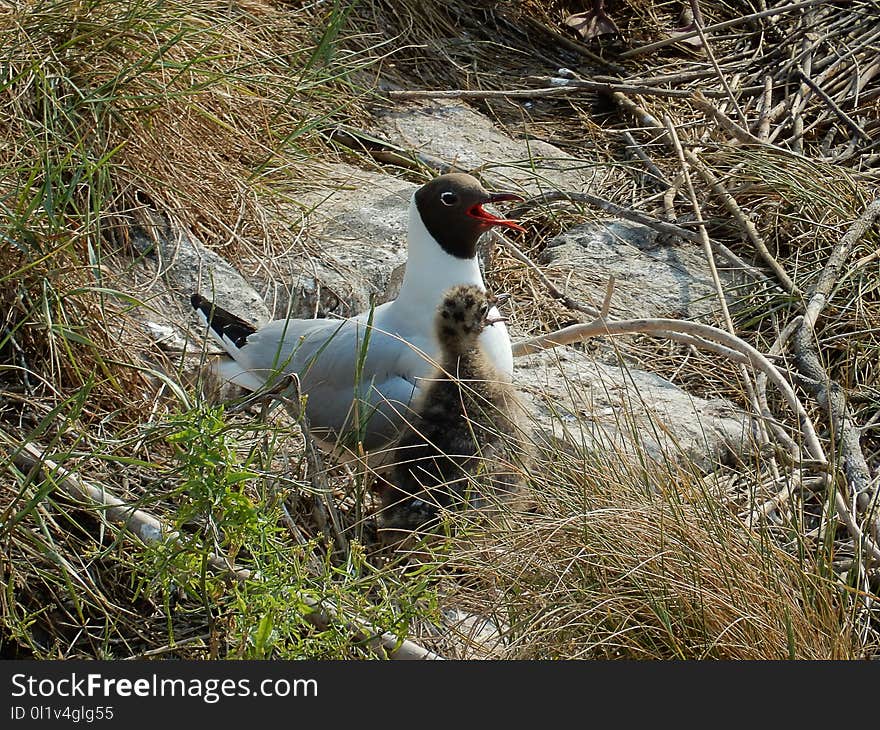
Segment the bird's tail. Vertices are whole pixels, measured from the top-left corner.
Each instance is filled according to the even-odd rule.
[[[264,379],[255,375],[247,365],[239,362],[243,348],[247,343],[247,337],[256,331],[256,327],[214,304],[197,293],[193,293],[190,300],[194,309],[210,333],[224,348],[231,357],[220,358],[215,364],[220,380],[229,382],[252,391],[260,389],[264,383]]]
[[[246,343],[247,337],[256,331],[256,327],[211,302],[197,293],[193,293],[190,300],[194,309],[211,333],[233,357]]]

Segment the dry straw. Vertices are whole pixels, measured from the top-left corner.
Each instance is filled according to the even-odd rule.
[[[377,637],[335,620],[317,629],[302,618],[316,601],[449,656],[700,658],[842,658],[874,655],[878,645],[874,548],[878,465],[880,282],[876,213],[880,92],[876,3],[776,2],[746,14],[739,3],[700,3],[694,43],[670,38],[680,4],[635,0],[609,6],[622,36],[590,44],[566,32],[563,20],[583,4],[387,2],[291,4],[90,0],[18,1],[0,9],[0,133],[0,467],[0,655],[21,657],[365,657]],[[600,338],[614,332],[616,353],[701,395],[728,397],[755,417],[762,447],[707,476],[673,453],[661,464],[644,453],[547,444],[528,480],[541,509],[488,522],[450,514],[457,531],[405,555],[378,552],[370,530],[369,473],[310,457],[294,417],[257,418],[206,406],[186,379],[180,356],[147,344],[132,313],[159,290],[161,264],[145,283],[131,225],[148,234],[170,218],[233,261],[258,260],[276,278],[275,254],[294,252],[306,264],[333,259],[302,234],[302,194],[334,177],[326,168],[337,158],[419,181],[435,166],[456,163],[407,149],[382,158],[331,146],[335,129],[369,127],[370,111],[408,108],[384,88],[427,97],[452,91],[516,134],[538,135],[605,173],[595,190],[562,190],[533,200],[520,212],[533,234],[515,248],[498,247],[489,262],[490,286],[514,294],[518,331],[555,343],[564,324]],[[626,327],[608,316],[604,274],[586,277],[534,263],[553,234],[607,214],[637,220],[663,233],[667,246],[702,246],[719,268],[730,315],[720,328],[663,319]],[[146,547],[16,457],[32,446],[85,483],[99,485],[182,536],[175,547]],[[490,619],[503,637],[490,645],[457,644],[441,626],[448,605]],[[211,557],[260,573],[258,581],[227,581],[211,571]],[[592,295],[566,282],[595,283]]]

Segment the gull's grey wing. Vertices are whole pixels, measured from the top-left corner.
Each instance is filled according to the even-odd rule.
[[[395,439],[404,423],[411,415],[409,405],[418,390],[416,384],[400,375],[396,375],[362,384],[357,390],[357,399],[354,387],[343,390],[338,389],[326,382],[304,387],[303,391],[308,397],[306,410],[314,434],[323,441],[334,442],[342,435],[342,442],[352,446],[356,438],[362,440],[365,450],[372,450],[388,444]]]
[[[407,407],[415,395],[418,378],[413,371],[425,377],[431,373],[433,367],[397,336],[372,329],[364,358],[364,348],[368,325],[362,318],[345,320],[276,320],[248,337],[246,343],[235,356],[238,365],[264,380],[270,380],[275,372],[296,372],[299,376],[302,393],[308,397],[306,411],[315,435],[325,440],[334,440],[342,432],[351,430],[359,421],[362,425],[360,434],[367,450],[389,442],[395,437],[408,412]]]

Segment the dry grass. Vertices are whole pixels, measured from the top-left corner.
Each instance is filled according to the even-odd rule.
[[[619,60],[619,51],[659,39],[676,24],[681,3],[629,0],[611,9],[624,38],[587,46],[564,33],[561,21],[582,2],[450,3],[386,2],[300,4],[89,0],[19,1],[0,9],[0,87],[7,102],[0,115],[0,354],[0,655],[11,657],[362,657],[367,650],[337,626],[320,633],[304,621],[293,590],[326,597],[388,629],[419,634],[429,646],[456,653],[434,630],[442,606],[456,605],[511,627],[499,656],[523,658],[855,658],[877,652],[876,579],[853,568],[827,524],[828,495],[801,495],[765,526],[749,532],[738,515],[768,493],[764,455],[705,480],[680,464],[638,471],[607,455],[547,453],[530,477],[543,511],[487,526],[458,517],[460,532],[412,562],[373,552],[365,475],[336,468],[325,474],[306,460],[289,421],[210,409],[184,381],[170,357],[138,339],[126,282],[133,256],[130,225],[149,227],[155,213],[173,216],[229,260],[266,259],[289,249],[301,223],[296,202],[336,156],[323,133],[339,122],[369,127],[369,107],[390,103],[375,92],[378,79],[406,87],[486,89],[523,88],[563,67],[632,83],[670,73],[676,78],[652,84],[711,93],[724,89],[707,56],[680,46]],[[672,117],[687,148],[695,149],[752,218],[773,253],[803,291],[816,281],[833,246],[878,190],[876,142],[851,144],[851,130],[813,94],[796,115],[783,111],[770,125],[774,143],[798,154],[738,144],[689,99],[635,96],[645,113]],[[753,132],[766,76],[774,78],[774,105],[803,92],[794,71],[809,60],[820,83],[874,139],[879,129],[874,6],[858,1],[731,29],[712,37],[712,50]],[[515,134],[533,134],[609,169],[607,196],[660,217],[707,220],[711,235],[760,265],[760,260],[708,187],[697,181],[701,210],[695,212],[680,190],[668,212],[621,133],[628,130],[669,180],[681,166],[656,132],[605,97],[591,92],[521,104],[499,99],[475,103]],[[820,322],[818,345],[830,376],[845,388],[864,433],[862,447],[875,473],[880,463],[878,361],[880,263],[876,230],[861,241]],[[98,511],[56,494],[52,482],[14,466],[16,444],[38,442],[58,463],[155,513],[185,536],[178,547],[144,547],[104,521]],[[636,339],[622,350],[696,393],[746,401],[735,367],[676,347]],[[582,318],[549,297],[532,273],[500,251],[492,263],[492,286],[515,294],[521,331],[541,332]],[[764,351],[802,304],[764,283],[734,292],[737,331]],[[596,214],[577,206],[554,204],[529,211],[529,254],[536,258],[550,237]],[[234,587],[206,568],[213,551],[261,572],[264,581]],[[703,3],[707,24],[741,16],[741,3]],[[715,95],[710,99],[733,120],[743,121],[734,105]],[[303,257],[325,255],[304,242]]]
[[[210,243],[233,253],[230,243],[259,239],[273,232],[264,230],[267,212],[305,182],[330,152],[317,133],[331,116],[359,115],[356,98],[366,93],[352,80],[373,58],[337,51],[338,33],[346,15],[338,9],[309,6],[297,10],[259,1],[239,3],[233,8],[209,0],[195,3],[122,2],[69,0],[52,3],[19,2],[7,7],[2,17],[2,42],[7,56],[5,90],[11,102],[2,121],[5,138],[16,142],[5,146],[0,164],[20,171],[23,185],[10,192],[19,199],[51,187],[64,186],[47,212],[61,214],[63,203],[79,215],[116,213],[124,219],[108,218],[121,226],[146,205],[174,214]],[[47,157],[44,172],[29,179],[26,173],[31,160]]]
[[[451,547],[444,569],[459,577],[444,586],[461,606],[511,628],[508,642],[498,653],[507,658],[752,659],[838,659],[858,656],[840,589],[810,556],[796,558],[744,528],[736,515],[720,508],[716,497],[684,470],[669,474],[635,472],[593,455],[561,458],[556,452],[538,464],[533,484],[543,515],[517,515],[501,526],[471,525]]]
[[[188,618],[223,593],[202,580],[189,590],[203,599],[187,603],[188,570],[199,561],[191,554],[177,577],[164,559],[129,543],[102,521],[53,494],[51,484],[13,467],[17,442],[38,442],[60,463],[165,516],[170,522],[189,521],[186,459],[171,446],[176,414],[190,406],[164,353],[147,344],[127,310],[141,305],[129,297],[130,224],[151,227],[154,211],[173,216],[231,256],[284,239],[283,213],[291,192],[331,155],[319,133],[328,116],[357,118],[360,89],[350,78],[373,59],[336,50],[337,34],[346,16],[339,8],[288,8],[268,3],[85,2],[61,0],[55,3],[17,2],[0,10],[4,110],[0,115],[0,202],[2,206],[0,301],[2,480],[3,654],[22,656],[128,656],[199,636],[193,656],[217,655],[217,623]],[[211,509],[232,511],[224,529],[258,519],[253,510],[234,510],[236,499],[215,496],[193,507],[199,524],[211,526]],[[199,467],[224,492],[229,474],[208,469],[208,462]],[[242,504],[266,503],[254,486]],[[192,412],[197,434],[205,423],[204,413]],[[212,458],[234,462],[222,449]]]

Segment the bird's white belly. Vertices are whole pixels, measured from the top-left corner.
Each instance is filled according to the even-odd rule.
[[[484,330],[480,337],[480,342],[484,353],[499,372],[509,380],[513,378],[513,361],[511,340],[504,322],[497,322]],[[491,317],[500,316],[496,307],[489,311]]]

